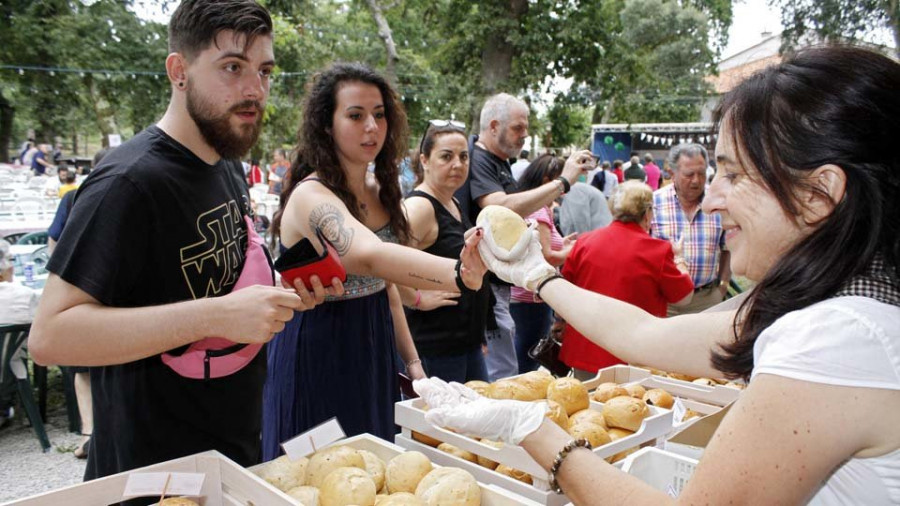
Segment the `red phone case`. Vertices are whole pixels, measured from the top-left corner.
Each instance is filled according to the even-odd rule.
[[[334,247],[324,237],[317,227],[316,232],[317,238],[324,247],[324,251],[320,254],[316,253],[308,239],[301,241],[293,246],[275,262],[275,268],[281,273],[281,277],[293,285],[296,279],[300,278],[307,288],[311,289],[310,276],[317,275],[325,287],[331,285],[331,280],[335,277],[339,278],[342,282],[346,281],[346,272]]]

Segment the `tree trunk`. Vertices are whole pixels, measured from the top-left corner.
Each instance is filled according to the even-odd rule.
[[[9,102],[0,89],[0,161],[6,162],[12,160],[9,155],[12,142],[12,130],[15,108]],[[18,156],[17,152],[12,156]]]
[[[499,89],[508,81],[511,72],[513,59],[518,51],[508,41],[508,33],[504,27],[500,31],[488,34],[485,47],[482,56],[482,87],[484,95],[489,96],[505,90]],[[514,21],[514,25],[520,25],[520,20],[528,10],[528,0],[507,0],[504,6],[504,16]]]
[[[365,0],[377,25],[379,37],[382,39],[386,50],[386,73],[388,79],[396,89],[399,83],[396,73],[396,64],[399,59],[395,43],[393,39],[391,29],[381,9],[376,0]]]
[[[615,96],[611,96],[609,100],[600,121],[601,124],[609,123],[611,115],[612,115],[615,104]]]
[[[101,136],[102,147],[109,147],[109,135],[114,134],[119,132],[115,117],[115,110],[111,102],[107,99],[103,90],[99,88],[93,78],[92,74],[89,73],[84,76],[85,85],[88,90]]]

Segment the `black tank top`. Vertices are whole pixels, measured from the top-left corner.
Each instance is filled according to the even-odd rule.
[[[480,291],[461,294],[458,305],[438,308],[430,311],[406,310],[407,321],[418,352],[425,357],[463,354],[479,347],[483,343],[489,302],[490,285],[486,276]],[[438,226],[438,235],[434,244],[423,251],[444,258],[458,259],[464,244],[464,233],[471,226],[467,217],[460,211],[463,222],[458,221],[437,199],[422,191],[412,190],[407,197],[424,197],[432,204]],[[454,203],[459,211],[460,206],[454,198]]]

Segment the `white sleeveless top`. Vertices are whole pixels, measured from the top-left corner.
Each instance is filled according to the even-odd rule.
[[[852,296],[829,299],[783,316],[761,333],[754,347],[754,369],[751,376],[764,373],[805,381],[840,386],[900,390],[900,308],[863,297]],[[871,458],[851,458],[836,469],[821,486],[809,503],[816,506],[849,505],[900,505],[900,448],[887,454]]]

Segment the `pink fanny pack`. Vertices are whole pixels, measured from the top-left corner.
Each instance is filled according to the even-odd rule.
[[[209,337],[193,343],[181,355],[161,354],[162,362],[181,376],[193,379],[207,379],[224,377],[239,371],[254,359],[263,345],[257,344],[236,343],[221,337]],[[248,245],[243,269],[232,291],[256,285],[274,286],[273,270],[262,238],[255,231],[250,217],[245,217],[248,233]]]

